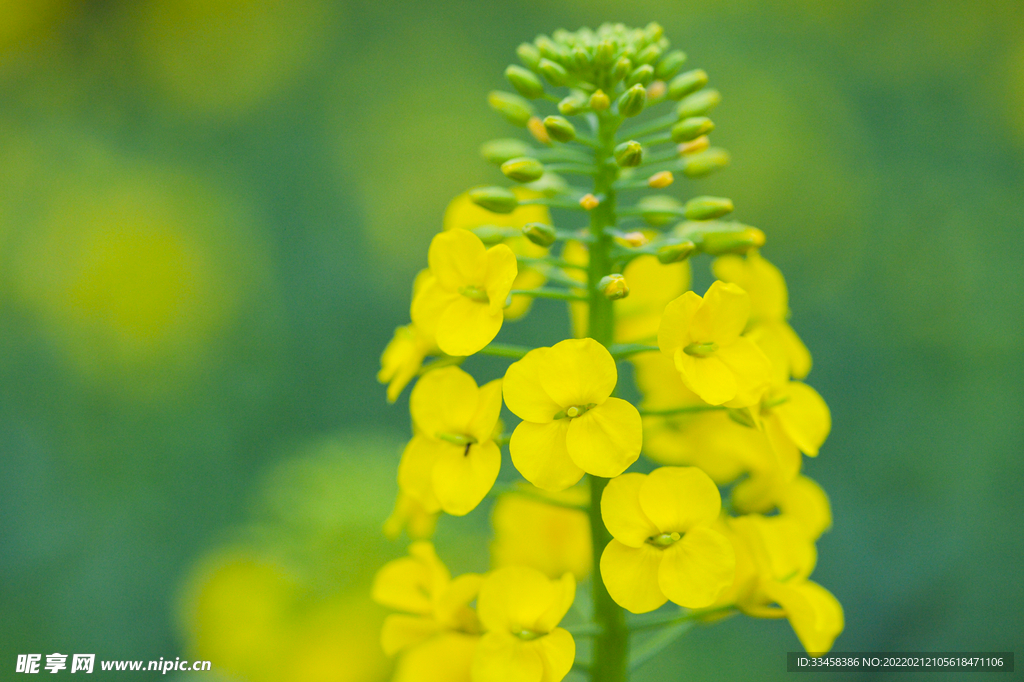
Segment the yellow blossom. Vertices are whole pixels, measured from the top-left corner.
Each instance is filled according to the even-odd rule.
[[[751,311],[748,327],[752,329],[759,328],[776,338],[783,347],[790,374],[797,379],[805,378],[811,368],[812,361],[809,351],[787,321],[789,317],[788,292],[784,279],[779,269],[753,250],[745,256],[729,255],[718,257],[711,266],[717,279],[737,284],[750,294]]]
[[[613,537],[603,552],[600,563],[601,575],[611,597],[621,606],[635,613],[651,612],[669,600],[688,608],[702,608],[710,605],[733,582],[735,565],[733,548],[723,535],[710,527],[722,509],[720,494],[712,480],[702,471],[694,467],[662,467],[647,475],[636,473],[625,474],[611,481],[605,489],[601,502],[602,519]]]
[[[732,506],[735,511],[743,513],[768,513],[776,509],[784,516],[791,519],[805,530],[807,537],[811,540],[817,540],[832,524],[831,508],[827,494],[815,481],[803,475],[788,478],[768,475],[753,475],[738,483],[731,491]]]
[[[516,256],[507,245],[499,244],[487,249],[476,235],[466,230],[454,229],[436,235],[432,240],[428,255],[431,275],[413,299],[411,313],[413,322],[427,334],[432,334],[441,350],[452,356],[472,355],[485,346],[497,335],[503,320],[503,310],[517,272]]]
[[[495,570],[487,576],[480,589],[477,605],[480,620],[486,632],[480,640],[472,665],[472,682],[560,682],[571,669],[575,656],[575,642],[567,631],[557,626],[572,604],[575,596],[575,580],[569,572],[559,580],[551,580],[535,569],[518,566],[511,566]]]
[[[513,463],[527,480],[544,490],[562,490],[576,483],[585,472],[604,477],[616,477],[636,460],[641,449],[642,427],[640,416],[635,407],[625,400],[610,397],[617,382],[617,368],[611,354],[600,344],[590,338],[565,340],[552,347],[535,349],[509,367],[504,379],[503,394],[507,407],[522,420],[511,436],[510,451]]]
[[[387,383],[387,400],[393,404],[405,387],[418,373],[426,356],[437,352],[436,345],[432,337],[425,334],[413,324],[396,328],[394,336],[381,355],[381,368],[377,376],[379,383]]]
[[[548,226],[552,223],[548,207],[538,204],[522,204],[523,200],[535,199],[543,196],[538,192],[520,187],[513,187],[512,191],[520,202],[519,207],[507,214],[496,214],[480,207],[470,200],[468,193],[464,193],[453,199],[446,209],[443,220],[443,230],[462,229],[468,230],[484,226],[519,229],[530,223],[541,223]],[[524,236],[514,236],[503,241],[516,256],[539,258],[548,255],[548,249],[533,243]],[[512,286],[516,290],[534,289],[543,285],[546,279],[543,273],[532,267],[520,267]],[[526,295],[513,295],[509,306],[503,310],[505,320],[518,320],[529,311],[533,298]]]
[[[399,489],[394,509],[384,524],[383,531],[386,537],[396,539],[404,528],[410,538],[416,540],[430,539],[434,532],[439,511],[428,511],[420,501]]]
[[[749,315],[750,303],[746,292],[736,285],[715,281],[703,298],[690,290],[669,303],[665,310],[658,332],[658,344],[662,352],[672,358],[686,385],[709,404],[742,407],[752,405],[759,401],[771,378],[771,364],[764,352],[749,339],[741,336]]]
[[[519,565],[536,568],[552,579],[570,572],[580,581],[590,574],[592,550],[589,518],[583,508],[589,501],[587,490],[577,487],[558,493],[546,493],[533,487],[531,494],[514,492],[501,495],[495,504],[492,513],[492,524],[494,528],[494,540],[491,547],[492,565],[496,567]],[[570,503],[580,508],[571,508]]]
[[[417,433],[406,447],[399,465],[398,479],[401,490],[418,501],[427,513],[441,509],[450,514],[463,515],[475,508],[491,488],[499,472],[501,456],[499,448],[493,440],[501,406],[501,380],[496,380],[478,388],[473,378],[457,367],[446,367],[427,373],[415,386],[410,397],[410,410]]]
[[[816,549],[800,524],[785,516],[766,517],[753,514],[742,517],[727,519],[718,525],[734,545],[737,561],[736,580],[719,601],[720,605],[734,604],[747,615],[765,618],[787,618],[805,650],[811,653],[827,652],[844,626],[843,610],[837,599],[825,588],[808,579],[816,562]]]
[[[466,574],[452,580],[450,573],[437,556],[432,544],[428,542],[416,542],[409,547],[409,556],[388,563],[377,573],[372,588],[372,596],[378,603],[403,613],[389,615],[385,620],[381,634],[381,646],[388,655],[404,652],[394,679],[411,682],[415,680],[447,681],[454,680],[469,682],[471,661],[479,640],[480,626],[477,616],[470,605],[477,596],[483,577],[476,574]]]

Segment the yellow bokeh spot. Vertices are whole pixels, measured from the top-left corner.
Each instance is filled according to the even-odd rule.
[[[44,33],[58,21],[67,15],[69,7],[69,0],[0,0],[0,66],[8,60],[8,53],[20,47],[24,42]]]

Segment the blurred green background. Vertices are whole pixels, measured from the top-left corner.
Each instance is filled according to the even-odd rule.
[[[395,464],[409,427],[405,399],[390,407],[374,378],[380,353],[396,325],[407,323],[409,287],[448,201],[469,186],[501,177],[478,157],[479,143],[510,131],[484,104],[519,42],[558,27],[657,21],[724,94],[713,141],[731,151],[733,167],[684,191],[733,197],[739,219],[766,230],[765,255],[787,273],[795,326],[815,355],[811,382],[833,408],[834,429],[820,456],[805,468],[831,495],[836,527],[821,539],[815,579],[838,595],[848,619],[836,651],[1012,651],[1024,629],[1020,528],[1024,527],[1024,374],[1020,360],[1024,346],[1024,5],[1018,0],[723,0],[716,2],[331,2],[327,0],[0,0],[0,665],[9,672],[17,653],[92,652],[102,659],[210,658],[216,670],[249,680],[381,680],[389,671],[376,646],[378,611],[365,594],[374,570],[405,549],[378,532],[393,503]],[[733,620],[692,634],[643,671],[648,679],[785,679],[785,653],[800,647],[785,621]],[[486,512],[465,520],[442,519],[438,551],[458,571],[485,567]],[[536,316],[511,327],[508,338],[552,340],[536,324],[565,325],[560,307],[539,304]],[[478,377],[498,376],[500,365],[480,363]]]

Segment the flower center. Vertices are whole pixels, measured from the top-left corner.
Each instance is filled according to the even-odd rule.
[[[459,288],[459,293],[468,298],[474,301],[484,303],[489,303],[489,298],[487,292],[483,289],[475,285],[467,285]]]
[[[520,639],[524,641],[531,641],[539,638],[543,636],[547,633],[526,629],[521,629],[523,630],[514,631],[513,634]]]
[[[697,343],[696,342],[688,345],[683,349],[684,353],[699,358],[706,358],[715,352],[719,348],[715,342]]]
[[[782,395],[780,396],[776,396],[769,399],[767,398],[763,400],[761,407],[762,413],[769,411],[773,408],[783,404],[790,400],[790,396],[786,395]]]
[[[435,434],[437,438],[461,447],[477,444],[478,440],[474,436],[456,433],[439,432]]]
[[[567,418],[570,419],[578,417],[596,406],[595,402],[591,404],[571,406],[565,410],[556,414],[553,418],[557,419],[563,419]]]
[[[660,549],[667,548],[676,542],[681,539],[682,535],[678,532],[673,532],[669,533],[664,533],[648,538],[646,542]]]

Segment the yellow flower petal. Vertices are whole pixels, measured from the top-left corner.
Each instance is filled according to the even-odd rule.
[[[426,334],[431,337],[435,337],[438,323],[445,310],[454,302],[463,297],[455,291],[444,288],[434,275],[428,275],[413,298],[410,309],[410,315],[414,324]]]
[[[720,405],[736,397],[737,389],[735,374],[718,358],[716,353],[708,357],[700,358],[685,354],[680,347],[675,353],[675,364],[688,388],[693,391],[703,400],[712,405]]]
[[[428,639],[440,630],[441,626],[435,619],[418,616],[413,616],[401,614],[391,614],[385,618],[381,632],[381,646],[387,656],[392,656],[401,650],[420,643]]]
[[[566,439],[570,420],[561,419],[543,424],[523,421],[514,429],[509,446],[511,457],[514,465],[527,481],[540,488],[551,491],[563,490],[577,483],[584,476],[584,470],[574,463],[567,450]]]
[[[796,379],[802,379],[806,377],[812,366],[812,358],[809,350],[790,325],[785,320],[769,325],[773,332],[779,338],[789,362],[791,375]]]
[[[450,574],[444,564],[438,559],[431,543],[419,540],[410,546],[410,556],[397,559],[386,564],[376,574],[371,590],[372,598],[379,604],[405,612],[427,616],[433,612],[433,596],[446,588],[450,580]]]
[[[717,517],[721,509],[721,498],[718,488],[706,473],[695,467],[661,467],[648,475],[642,483],[638,491],[639,504],[646,517],[663,533],[679,532],[684,533],[697,525],[709,523]]]
[[[410,395],[410,411],[415,425],[426,436],[436,438],[438,433],[455,433],[468,434],[468,428],[479,406],[479,391],[473,377],[458,367],[445,367],[426,373],[417,383]],[[498,418],[495,413],[494,422]]]
[[[486,251],[486,271],[484,283],[492,312],[503,310],[510,291],[518,273],[516,256],[510,248],[502,243],[492,247]]]
[[[544,671],[544,665],[538,649],[506,632],[489,632],[482,637],[476,649],[472,664],[472,682],[542,682]]]
[[[541,682],[560,682],[570,671],[574,662],[576,649],[574,640],[569,632],[561,628],[556,628],[546,635],[527,644],[535,648],[545,667]]]
[[[438,635],[423,643],[405,652],[399,660],[392,682],[471,682],[471,665],[480,637],[452,632],[446,632]]]
[[[549,351],[541,356],[538,364],[539,380],[546,393],[564,409],[574,405],[601,404],[610,396],[617,382],[617,371],[614,360],[606,348],[592,338],[564,340],[551,347]]]
[[[735,375],[736,389],[736,396],[727,403],[731,407],[744,407],[757,404],[772,381],[772,364],[762,350],[753,342],[746,338],[738,338],[730,345],[722,347],[714,354]]]
[[[819,449],[829,434],[831,427],[831,418],[829,408],[821,396],[811,387],[801,382],[790,382],[784,392],[789,396],[787,401],[773,408],[773,412],[777,415],[784,431],[800,450],[809,456],[817,456]]]
[[[663,593],[673,602],[687,608],[703,608],[711,605],[719,595],[732,584],[735,573],[735,554],[731,543],[721,534],[705,526],[690,529],[680,540],[666,549],[659,569],[658,582]]]
[[[473,436],[480,442],[491,439],[500,414],[502,403],[502,383],[500,379],[496,379],[480,387],[477,396],[477,407],[468,424],[466,433]]]
[[[521,359],[511,364],[505,374],[502,389],[505,403],[514,414],[529,422],[544,423],[552,421],[555,414],[563,410],[562,406],[546,393],[540,382],[543,364],[542,359],[550,350],[549,348],[539,348],[529,352]]]
[[[765,320],[784,319],[788,312],[788,296],[785,281],[777,267],[752,251],[745,258],[733,255],[724,256],[716,259],[712,265],[712,271],[717,279],[737,284],[749,293],[751,302],[751,317],[759,321]]]
[[[470,632],[479,632],[479,622],[474,609],[469,606],[477,597],[484,578],[480,574],[467,573],[454,578],[441,593],[435,604],[435,616],[437,621],[449,629]]]
[[[809,653],[824,653],[830,650],[835,639],[844,629],[844,616],[841,604],[827,589],[811,581],[804,581],[793,584],[773,583],[764,587],[765,594],[783,608],[793,628],[805,650]]]
[[[401,491],[418,501],[427,513],[439,510],[440,505],[434,493],[432,476],[433,468],[444,443],[422,435],[418,435],[413,437],[404,449],[398,468],[398,484]]]
[[[445,289],[457,292],[459,288],[468,285],[480,286],[483,282],[487,261],[484,244],[477,236],[466,230],[457,229],[439,233],[432,239],[428,254],[428,261],[431,272]]]
[[[492,571],[485,579],[481,587],[477,601],[477,609],[480,620],[487,631],[513,633],[524,631],[543,632],[539,624],[549,624],[551,611],[554,606],[568,608],[564,603],[564,583],[560,581],[551,581],[538,570],[520,566],[509,566]]]
[[[639,473],[626,473],[615,478],[607,484],[601,498],[601,513],[605,526],[615,539],[627,546],[637,548],[644,546],[647,539],[660,533],[659,528],[646,516],[640,504],[640,490],[647,476]]]
[[[642,255],[630,261],[622,273],[631,290],[629,296],[614,303],[615,339],[616,343],[631,343],[651,340],[656,337],[666,305],[679,296],[688,288],[690,280],[690,262],[662,265],[654,255]]]
[[[731,344],[738,338],[746,326],[750,312],[750,303],[748,294],[738,285],[715,281],[705,294],[701,304],[690,321],[689,335],[697,342],[714,342],[722,346]]]
[[[435,335],[438,347],[448,355],[459,356],[467,356],[476,353],[494,339],[501,327],[503,320],[501,310],[492,310],[490,306],[460,295],[445,308],[437,323]]]
[[[658,331],[658,345],[660,350],[671,357],[675,355],[676,351],[692,342],[689,332],[692,318],[701,304],[702,300],[700,296],[694,292],[688,291],[666,305]]]
[[[500,469],[501,455],[499,448],[493,441],[488,440],[483,443],[465,446],[459,446],[446,443],[441,450],[432,471],[432,479],[434,491],[442,509],[449,514],[459,516],[464,515],[475,508],[486,495],[494,484]]]
[[[660,588],[658,578],[663,552],[648,544],[644,544],[639,547],[630,547],[614,539],[609,542],[601,556],[600,567],[602,579],[612,599],[622,607],[634,613],[644,613],[657,609],[668,600]]]
[[[828,497],[824,490],[813,480],[805,476],[798,476],[780,491],[778,495],[777,504],[781,513],[795,520],[803,526],[811,540],[815,540],[832,526],[832,515]]]
[[[619,475],[638,458],[642,445],[642,421],[636,408],[630,402],[617,398],[610,398],[577,418],[571,419],[566,436],[566,447],[573,462],[585,471],[594,475],[611,478]]]
[[[591,570],[591,535],[589,519],[585,511],[549,504],[530,496],[510,493],[501,495],[493,507],[492,520],[494,539],[491,546],[492,566],[524,565],[539,569],[550,578],[557,578],[569,570],[579,581],[588,576]]]
[[[554,598],[547,610],[542,613],[535,621],[536,632],[552,632],[562,620],[574,602],[576,591],[576,582],[574,576],[567,572],[559,579],[551,582],[554,588]]]

